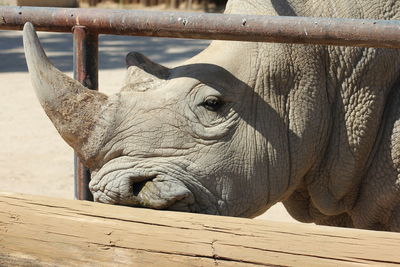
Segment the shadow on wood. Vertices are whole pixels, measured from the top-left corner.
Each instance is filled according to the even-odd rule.
[[[138,266],[273,266],[387,266],[400,264],[400,255],[398,251],[400,243],[400,234],[392,233],[261,221],[257,220],[151,210],[108,205],[88,202],[58,199],[10,193],[0,193],[0,266],[117,266],[121,265]]]
[[[17,0],[16,3],[19,6],[33,6],[52,7],[78,7],[78,1],[76,0],[29,0]]]

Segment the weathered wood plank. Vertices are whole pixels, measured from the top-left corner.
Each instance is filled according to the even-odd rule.
[[[95,203],[7,193],[0,193],[0,266],[119,266],[128,264],[132,266],[252,266],[260,265],[265,266],[387,266],[400,264],[400,234],[297,224],[270,222],[245,219],[151,210],[107,205]]]

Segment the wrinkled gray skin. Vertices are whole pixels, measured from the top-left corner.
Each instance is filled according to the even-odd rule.
[[[129,66],[126,86],[117,95],[109,96],[89,91],[54,68],[47,60],[35,36],[31,25],[26,25],[24,35],[28,66],[40,101],[61,135],[77,152],[94,174],[89,186],[97,202],[235,216],[252,217],[262,213],[275,203],[282,201],[292,216],[301,221],[321,224],[382,230],[400,231],[400,93],[398,81],[400,72],[399,50],[260,43],[215,41],[205,50],[179,67],[168,69],[150,61],[138,53],[128,54],[127,61]],[[301,0],[230,0],[225,13],[361,18],[400,19],[400,0],[337,0],[333,1]]]

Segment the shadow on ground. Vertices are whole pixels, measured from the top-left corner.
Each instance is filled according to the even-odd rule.
[[[203,40],[175,39],[168,38],[138,37],[110,35],[100,35],[100,50],[99,59],[100,69],[112,69],[125,67],[125,55],[132,51],[137,51],[144,54],[154,61],[167,65],[172,62],[180,61],[193,56],[205,48],[209,43],[209,41]],[[13,31],[0,31],[0,72],[23,72],[27,71],[23,50],[22,39],[22,33]],[[40,40],[51,61],[62,71],[72,71],[72,55],[73,51],[71,34],[53,33],[39,33]]]

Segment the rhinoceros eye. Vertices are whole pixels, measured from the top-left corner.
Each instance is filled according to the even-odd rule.
[[[224,102],[219,98],[215,96],[208,96],[201,105],[205,107],[207,110],[216,112],[217,111],[224,105]]]

